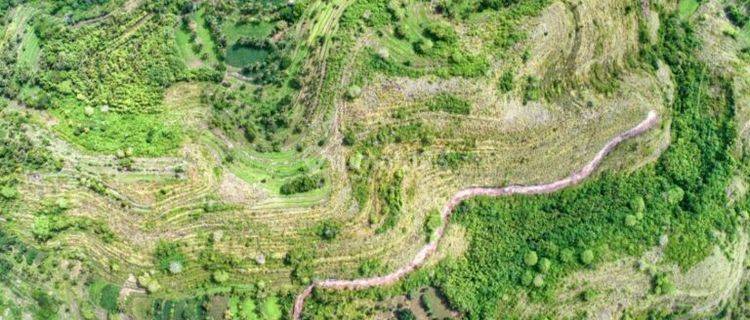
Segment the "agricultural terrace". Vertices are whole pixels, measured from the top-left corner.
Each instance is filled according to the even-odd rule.
[[[297,295],[324,279],[353,280],[383,276],[406,267],[424,247],[435,244],[436,251],[396,281],[362,290],[311,289],[300,315],[303,319],[526,318],[701,318],[746,315],[747,140],[750,6],[745,0],[667,1],[595,0],[451,0],[141,1],[137,0],[51,1],[0,0],[0,257],[0,319],[290,319]],[[545,184],[571,176],[650,114],[655,120],[639,136],[624,138],[580,184],[548,194],[465,198],[446,214],[440,212],[459,190]]]

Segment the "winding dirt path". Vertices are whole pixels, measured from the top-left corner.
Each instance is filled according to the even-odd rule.
[[[348,280],[331,279],[316,281],[297,296],[292,313],[292,319],[300,320],[305,300],[312,292],[315,287],[327,289],[342,290],[358,290],[378,286],[393,284],[409,273],[422,266],[426,261],[436,250],[439,242],[442,238],[446,227],[454,208],[463,201],[476,196],[505,196],[519,194],[525,195],[551,193],[580,182],[591,174],[600,164],[606,155],[622,142],[630,138],[640,135],[658,123],[658,114],[652,110],[643,121],[634,127],[618,135],[608,142],[594,157],[591,161],[578,171],[563,179],[546,184],[523,186],[516,185],[496,188],[482,187],[475,187],[464,189],[456,193],[442,209],[441,214],[442,224],[436,231],[432,241],[426,244],[409,263],[389,274],[381,276]]]

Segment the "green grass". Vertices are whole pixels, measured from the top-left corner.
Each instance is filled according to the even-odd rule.
[[[700,5],[700,4],[698,0],[680,0],[679,5],[679,16],[684,19],[684,18],[688,18],[697,10]]]
[[[258,39],[263,39],[270,36],[274,26],[271,23],[265,22],[248,23],[242,24],[232,22],[224,25],[223,33],[227,38],[227,43],[232,44],[242,37],[250,37]]]
[[[233,319],[244,320],[277,320],[282,318],[282,312],[276,297],[272,296],[264,299],[260,302],[260,306],[256,305],[256,300],[248,296],[243,298],[236,296],[229,297],[229,311],[232,315]]]
[[[258,62],[263,60],[269,56],[268,50],[235,46],[231,46],[227,51],[226,58],[227,64],[237,67],[242,67],[247,65],[251,63]]]
[[[96,279],[89,287],[89,297],[95,304],[100,306],[110,314],[115,313],[118,309],[118,303],[120,287],[109,283],[100,279]]]
[[[101,153],[113,153],[117,151],[132,148],[134,155],[145,156],[157,156],[170,154],[180,147],[183,140],[183,130],[179,124],[170,122],[165,114],[120,114],[112,112],[106,113],[96,110],[92,116],[86,116],[82,107],[72,107],[51,111],[59,120],[59,124],[54,129],[64,138],[90,151]]]
[[[216,47],[211,36],[210,31],[206,28],[204,16],[205,11],[204,7],[195,12],[196,32],[198,37],[203,45],[203,51],[207,54],[209,58],[207,62],[213,64],[217,63],[218,59],[216,55]]]
[[[25,70],[33,71],[38,69],[38,63],[40,55],[40,47],[39,40],[35,33],[29,27],[24,33],[18,55],[18,65],[22,67]]]
[[[259,317],[257,316],[256,309],[257,308],[254,300],[250,298],[244,298],[240,306],[239,314],[239,319],[246,320],[259,320]]]
[[[216,45],[211,37],[210,32],[206,27],[204,17],[205,9],[201,8],[189,16],[191,21],[194,23],[197,37],[195,42],[199,42],[203,45],[200,52],[196,53],[193,48],[193,42],[190,38],[190,30],[181,24],[178,24],[175,31],[175,38],[176,46],[180,55],[188,66],[195,66],[199,60],[210,65],[218,63],[218,58],[216,54]]]
[[[272,296],[265,299],[261,302],[260,308],[260,312],[262,319],[267,320],[277,320],[282,318],[282,312],[279,304],[278,297]]]
[[[234,22],[230,22],[225,25],[223,30],[229,44],[226,54],[226,59],[228,64],[239,68],[254,62],[261,61],[269,56],[269,52],[266,50],[236,46],[236,42],[243,37],[247,37],[257,39],[264,39],[270,36],[274,28],[273,24],[266,22],[260,22],[240,24]]]
[[[229,169],[240,178],[251,184],[257,184],[274,194],[278,194],[281,187],[285,183],[305,173],[315,173],[319,171],[324,164],[324,160],[313,158],[297,159],[296,152],[292,151],[269,153],[262,154],[249,151],[236,152],[236,159]]]
[[[180,54],[188,67],[196,65],[201,60],[194,52],[191,45],[190,36],[188,32],[184,30],[183,26],[178,26],[175,32],[175,38],[177,47]]]

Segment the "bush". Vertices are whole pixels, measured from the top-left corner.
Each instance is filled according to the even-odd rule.
[[[113,314],[119,311],[119,299],[120,287],[116,285],[112,284],[106,284],[102,290],[101,295],[99,301],[99,305],[109,313]]]
[[[353,100],[357,98],[361,95],[362,91],[360,87],[356,85],[351,85],[347,90],[346,97],[351,100]]]
[[[510,92],[513,88],[513,80],[514,76],[512,72],[510,71],[505,71],[500,78],[498,85],[498,89],[503,93],[505,93]]]
[[[583,264],[588,265],[592,264],[594,260],[594,254],[592,250],[588,249],[587,249],[582,252],[581,251],[580,259]]]
[[[176,262],[183,266],[186,261],[186,257],[182,252],[178,243],[173,242],[169,242],[161,240],[157,244],[154,253],[154,262],[157,267],[161,270],[166,272],[171,270],[171,265]]]
[[[308,192],[317,189],[324,187],[325,182],[324,178],[318,175],[304,175],[285,182],[280,188],[280,193],[283,195],[289,195]]]
[[[340,225],[330,220],[326,220],[320,224],[317,228],[317,234],[322,240],[330,241],[336,238],[340,232]]]
[[[223,283],[229,280],[229,273],[223,270],[217,270],[212,273],[212,278],[215,282],[219,283]]]
[[[417,318],[410,309],[404,308],[400,308],[395,312],[395,316],[397,320],[417,320]]]
[[[430,52],[434,46],[434,42],[429,39],[420,39],[413,44],[414,50],[419,54],[426,54]]]
[[[429,240],[433,235],[436,230],[440,227],[442,223],[441,219],[440,212],[436,210],[431,210],[428,214],[426,218],[424,226],[426,234]]]
[[[428,109],[435,112],[440,111],[449,113],[456,114],[468,115],[471,110],[471,104],[467,101],[454,95],[447,93],[440,93],[426,102]]]
[[[539,262],[537,266],[540,273],[546,273],[550,270],[551,266],[551,261],[547,258],[542,258]]]
[[[535,266],[538,262],[538,256],[536,252],[534,251],[528,251],[524,256],[523,260],[525,265],[528,266]]]

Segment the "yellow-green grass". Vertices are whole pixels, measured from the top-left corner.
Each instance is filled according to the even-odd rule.
[[[178,26],[175,32],[175,36],[176,44],[180,54],[188,67],[195,67],[201,65],[201,60],[194,52],[191,45],[190,36],[188,32],[184,30],[183,26]]]
[[[18,65],[22,67],[25,70],[34,71],[38,70],[38,62],[40,55],[40,47],[38,38],[32,29],[27,27],[24,33],[21,44],[18,54]]]
[[[701,3],[697,0],[680,0],[679,3],[679,16],[682,18],[688,18],[697,10]]]
[[[241,23],[230,20],[223,25],[223,34],[227,37],[227,41],[230,45],[234,43],[242,37],[248,37],[256,39],[264,39],[270,36],[274,27],[271,23],[263,21],[243,23]]]

